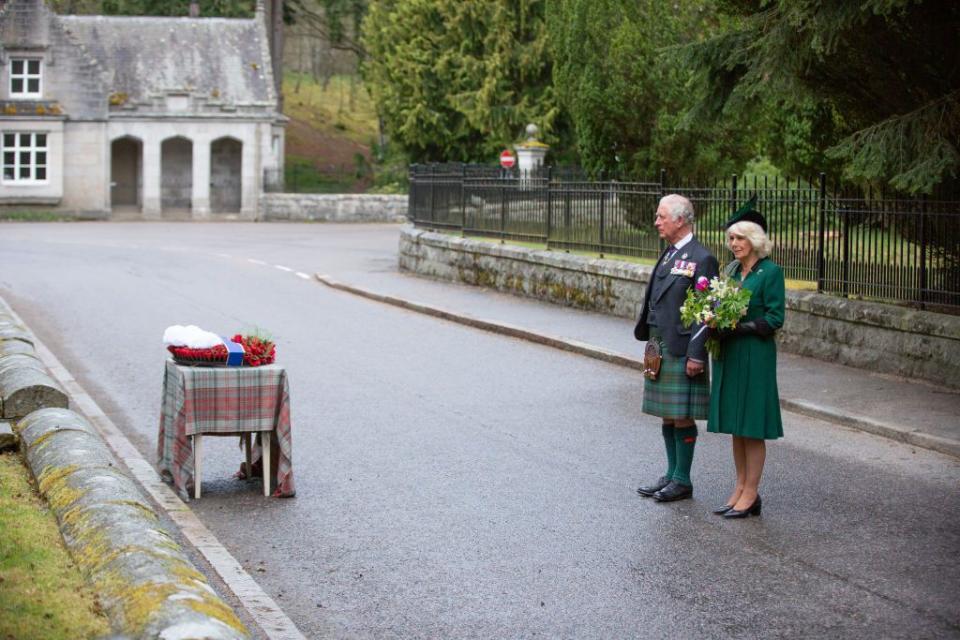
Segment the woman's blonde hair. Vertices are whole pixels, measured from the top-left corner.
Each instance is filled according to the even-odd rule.
[[[746,221],[739,221],[727,228],[727,247],[731,248],[729,237],[733,235],[741,236],[745,238],[749,241],[758,257],[763,258],[768,256],[773,247],[773,243],[769,239],[763,229],[757,223]]]

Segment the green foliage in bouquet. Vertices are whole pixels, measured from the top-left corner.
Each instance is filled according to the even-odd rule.
[[[742,317],[746,315],[752,291],[741,287],[739,282],[734,281],[728,277],[716,277],[711,280],[701,276],[694,287],[689,288],[680,311],[681,321],[686,328],[694,324],[701,324],[712,329],[734,329]],[[711,335],[706,342],[706,347],[711,356],[715,358],[719,357],[719,341]]]

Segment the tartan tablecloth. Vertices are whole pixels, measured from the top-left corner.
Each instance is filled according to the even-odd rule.
[[[276,464],[272,464],[274,497],[291,497],[295,494],[292,469],[292,440],[288,383],[285,368],[275,365],[252,367],[197,367],[181,366],[168,359],[165,367],[157,454],[162,478],[173,483],[181,498],[188,501],[193,489],[194,455],[191,434],[239,434],[245,432],[271,431],[271,449],[279,453]],[[260,467],[261,450],[259,444],[253,449],[254,470]],[[242,467],[238,477],[244,477]]]

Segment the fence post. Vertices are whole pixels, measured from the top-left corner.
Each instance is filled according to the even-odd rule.
[[[819,204],[818,227],[817,254],[817,293],[823,293],[825,286],[825,245],[826,223],[826,176],[824,172],[819,173]]]
[[[429,219],[432,224],[435,218],[435,212],[434,214],[435,204],[435,166],[432,166],[429,177],[429,193],[430,197],[429,210]]]
[[[503,176],[501,178],[501,195],[500,230],[500,235],[501,243],[505,243],[505,233],[506,217],[507,205],[506,196],[507,190],[505,186],[507,177]]]
[[[841,232],[843,236],[842,269],[842,283],[841,292],[844,297],[849,297],[849,260],[850,248],[849,225],[849,210],[845,207],[842,211],[842,221]]]
[[[408,198],[408,218],[413,221],[415,227],[417,223],[417,209],[415,204],[418,196],[417,192],[416,173],[417,164],[411,164],[408,170],[408,180],[410,187]]]
[[[461,214],[461,218],[460,222],[461,228],[461,236],[465,238],[466,234],[465,230],[466,224],[465,220],[466,210],[466,164],[461,162],[460,192]]]
[[[919,222],[920,226],[919,232],[920,250],[920,278],[919,287],[920,309],[926,309],[926,296],[928,287],[927,258],[927,242],[925,224],[927,199],[925,195],[921,195],[921,206]]]
[[[552,166],[548,166],[546,169],[546,246],[548,250],[550,247],[550,240],[552,233],[552,186],[551,182],[552,178]]]
[[[605,214],[606,194],[604,178],[604,173],[601,169],[599,176],[600,197],[599,200],[599,254],[601,258],[603,258],[603,254],[605,230]]]
[[[666,170],[663,168],[661,168],[659,178],[659,196],[658,201],[665,196],[666,174]]]
[[[730,208],[731,212],[737,210],[737,198],[738,182],[738,178],[737,174],[732,174],[731,185],[731,201]]]

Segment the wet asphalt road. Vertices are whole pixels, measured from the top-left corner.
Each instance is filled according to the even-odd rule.
[[[658,421],[641,413],[638,372],[358,299],[295,275],[323,272],[349,282],[351,272],[394,269],[397,227],[260,224],[79,223],[75,224],[0,224],[0,292],[152,462],[154,458],[166,325],[192,323],[226,334],[259,326],[273,334],[291,381],[296,499],[266,501],[255,486],[230,479],[241,457],[232,438],[205,439],[204,497],[190,506],[309,638],[751,638],[755,637],[960,638],[960,461],[792,414],[785,414],[786,439],[769,446],[762,518],[726,522],[708,510],[726,498],[732,473],[726,437],[702,435],[694,468],[695,500],[664,506],[637,497],[634,487],[661,474],[663,461]]]

